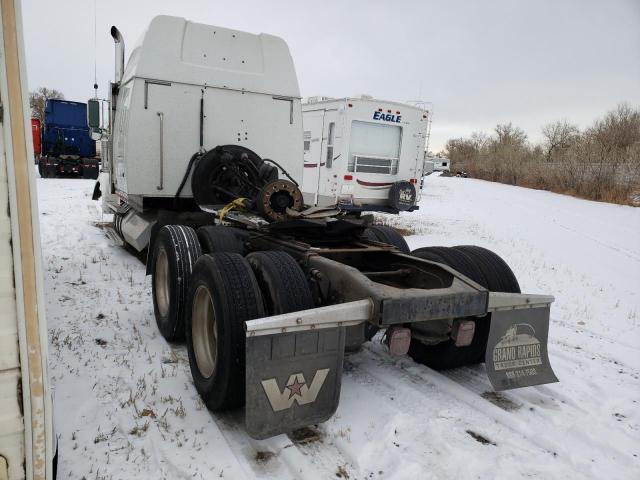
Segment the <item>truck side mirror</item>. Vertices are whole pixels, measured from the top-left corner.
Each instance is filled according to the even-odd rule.
[[[97,99],[90,99],[87,103],[87,115],[88,125],[92,130],[96,130],[100,129],[100,101]]]

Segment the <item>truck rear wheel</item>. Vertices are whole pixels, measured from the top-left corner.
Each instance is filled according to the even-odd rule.
[[[404,238],[398,231],[391,227],[383,225],[374,225],[367,228],[364,232],[364,237],[367,239],[384,243],[391,245],[399,249],[403,254],[409,254],[410,250],[408,245]]]
[[[405,254],[409,254],[410,252],[409,246],[404,238],[398,231],[391,227],[384,225],[374,225],[367,228],[364,232],[364,236],[366,239],[385,243],[393,246]],[[365,321],[364,327],[364,337],[365,341],[370,341],[375,335],[378,332],[379,328]]]
[[[460,246],[452,247],[456,250],[467,255],[474,260],[476,264],[483,272],[487,281],[486,287],[491,291],[517,293],[521,292],[519,284],[513,272],[506,262],[499,256],[493,252],[482,247],[466,245],[468,246]]]
[[[57,165],[54,163],[49,163],[45,160],[41,160],[39,164],[39,170],[42,178],[55,178],[57,175]]]
[[[178,225],[165,225],[158,233],[154,243],[152,266],[152,289],[155,318],[159,329],[164,338],[169,341],[179,341],[184,339],[184,322],[188,287],[192,271],[197,259],[201,256],[201,248],[194,230],[190,227]]]
[[[261,290],[265,305],[267,315],[276,315],[314,308],[313,298],[305,275],[302,269],[290,254],[280,251],[263,251],[249,254],[246,258],[253,270]]]
[[[484,248],[472,246],[461,246],[457,247],[430,247],[414,250],[411,255],[447,265],[489,290],[516,293],[520,293],[520,289],[513,273],[506,263],[498,255]],[[437,370],[449,369],[483,362],[490,328],[490,314],[483,318],[475,320],[475,330],[472,342],[469,346],[457,347],[452,339],[433,345],[427,345],[412,337],[409,354],[414,360]]]
[[[99,175],[99,164],[98,160],[94,159],[82,159],[83,168],[82,169],[82,174],[84,179],[97,179]]]
[[[244,242],[248,235],[245,231],[234,227],[218,226],[209,225],[201,227],[197,230],[197,235],[201,245],[203,253],[211,253],[220,252],[237,253],[243,256],[245,251]]]
[[[215,253],[201,256],[196,263],[191,279],[189,290],[186,319],[186,336],[190,367],[195,387],[210,410],[216,411],[239,407],[245,402],[245,342],[244,321],[260,318],[265,315],[262,297],[257,281],[247,261],[240,255],[233,253]]]

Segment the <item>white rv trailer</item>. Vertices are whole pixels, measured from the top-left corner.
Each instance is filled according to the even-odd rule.
[[[450,162],[448,158],[440,157],[432,157],[428,158],[428,160],[433,162],[434,166],[433,170],[437,172],[449,172],[450,170]]]
[[[303,104],[304,144],[304,167],[302,191],[306,202],[313,205],[326,206],[338,203],[343,208],[390,211],[397,210],[391,203],[392,186],[398,182],[409,183],[413,186],[414,194],[413,204],[403,210],[414,210],[420,197],[419,185],[422,174],[425,143],[428,124],[428,110],[405,104],[374,99],[368,96],[356,98],[332,99],[313,97]]]
[[[111,156],[103,155],[103,173],[100,179],[100,188],[107,211],[122,211],[123,206],[130,208],[119,223],[119,232],[129,244],[140,250],[146,247],[158,209],[174,208],[177,194],[184,178],[184,185],[179,194],[179,201],[192,200],[191,181],[185,181],[192,154],[209,150],[219,145],[235,145],[247,148],[277,162],[295,179],[302,179],[302,111],[296,72],[287,44],[280,38],[266,34],[255,34],[191,22],[179,17],[157,16],[152,21],[124,67],[124,40],[115,26],[111,33],[116,43],[116,81],[111,88],[111,111],[116,113],[113,121],[112,144],[103,150]]]
[[[19,0],[0,1],[0,286],[0,480],[49,480],[53,478],[54,441],[52,423],[52,409],[47,373],[47,332],[45,323],[37,205],[35,191],[35,167],[33,161],[33,148],[27,99],[28,92],[22,34],[22,24]]]

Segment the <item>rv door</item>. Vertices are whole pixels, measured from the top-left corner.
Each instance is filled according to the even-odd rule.
[[[317,205],[318,199],[318,189],[320,168],[324,166],[325,162],[322,158],[324,122],[325,110],[320,110],[316,111],[304,112],[304,132],[303,136],[304,146],[304,154],[303,189],[305,196],[305,202]]]
[[[344,164],[339,146],[342,139],[342,123],[339,123],[338,110],[327,110],[324,112],[323,131],[321,146],[321,155],[318,164],[318,177],[317,200],[317,205],[332,205],[337,201],[338,173],[343,172],[340,166]]]

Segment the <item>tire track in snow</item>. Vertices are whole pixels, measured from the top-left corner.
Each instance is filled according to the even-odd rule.
[[[607,433],[610,437],[606,439],[590,438],[590,443],[581,431],[570,430],[558,431],[558,426],[543,416],[537,417],[534,425],[516,412],[507,410],[491,402],[459,383],[436,371],[407,359],[393,359],[387,354],[367,347],[361,354],[379,363],[373,369],[371,363],[357,362],[358,367],[363,369],[380,380],[400,388],[408,388],[427,393],[423,384],[429,384],[436,387],[481,413],[493,419],[498,423],[521,435],[527,441],[543,450],[568,461],[576,468],[581,465],[595,468],[595,463],[583,461],[576,464],[579,459],[575,456],[576,445],[581,445],[576,451],[592,452],[596,450],[601,453],[608,452],[611,459],[611,465],[598,464],[602,475],[606,475],[616,463],[624,462],[624,466],[632,469],[639,464],[631,459],[627,453],[611,446],[611,437],[616,437],[616,443],[632,441],[630,438],[622,438],[609,430]],[[398,375],[382,375],[376,369],[397,368],[402,365],[402,373],[415,381],[411,382],[402,382],[397,379]],[[558,437],[563,437],[563,441],[555,441],[550,438],[555,432]],[[393,361],[396,365],[390,365]]]
[[[640,262],[640,257],[637,253],[626,248],[610,244],[592,236],[575,228],[573,228],[558,222],[553,222],[558,226],[568,231],[573,233],[581,238],[587,239],[601,246],[616,252],[625,256],[625,258],[630,258],[636,262]]]
[[[551,431],[558,427],[545,413],[551,410],[562,411],[564,420],[574,419],[577,424],[581,420],[575,417],[591,417],[591,430],[607,431],[607,438],[590,438],[594,445],[604,451],[609,450],[623,456],[629,454],[614,445],[628,445],[639,440],[621,430],[612,430],[608,428],[599,416],[590,415],[589,411],[576,401],[555,391],[547,385],[543,385],[513,390],[507,392],[494,392],[483,366],[467,367],[441,372],[431,371],[436,375],[444,376],[506,411],[522,410],[514,413],[527,417],[534,417],[537,424],[546,426],[545,430]],[[584,432],[576,432],[568,435],[573,437],[571,441],[580,443],[585,437]],[[583,391],[580,395],[587,395],[589,391]]]
[[[287,478],[303,480],[319,480],[327,478],[328,472],[319,470],[308,458],[298,446],[286,435],[280,435],[264,440],[256,440],[250,437],[244,429],[242,412],[228,412],[218,413],[207,410],[217,432],[210,432],[211,425],[204,427],[208,437],[215,433],[214,437],[219,436],[225,441],[229,451],[237,461],[239,467],[244,473],[244,478],[248,480],[254,478],[273,478],[282,479],[284,470],[292,475]],[[185,354],[183,347],[170,344],[171,349],[177,358],[184,358]],[[261,461],[257,460],[258,455],[265,452],[272,453],[273,457]],[[331,454],[332,463],[337,466],[339,461]],[[182,371],[189,375],[188,363]]]

